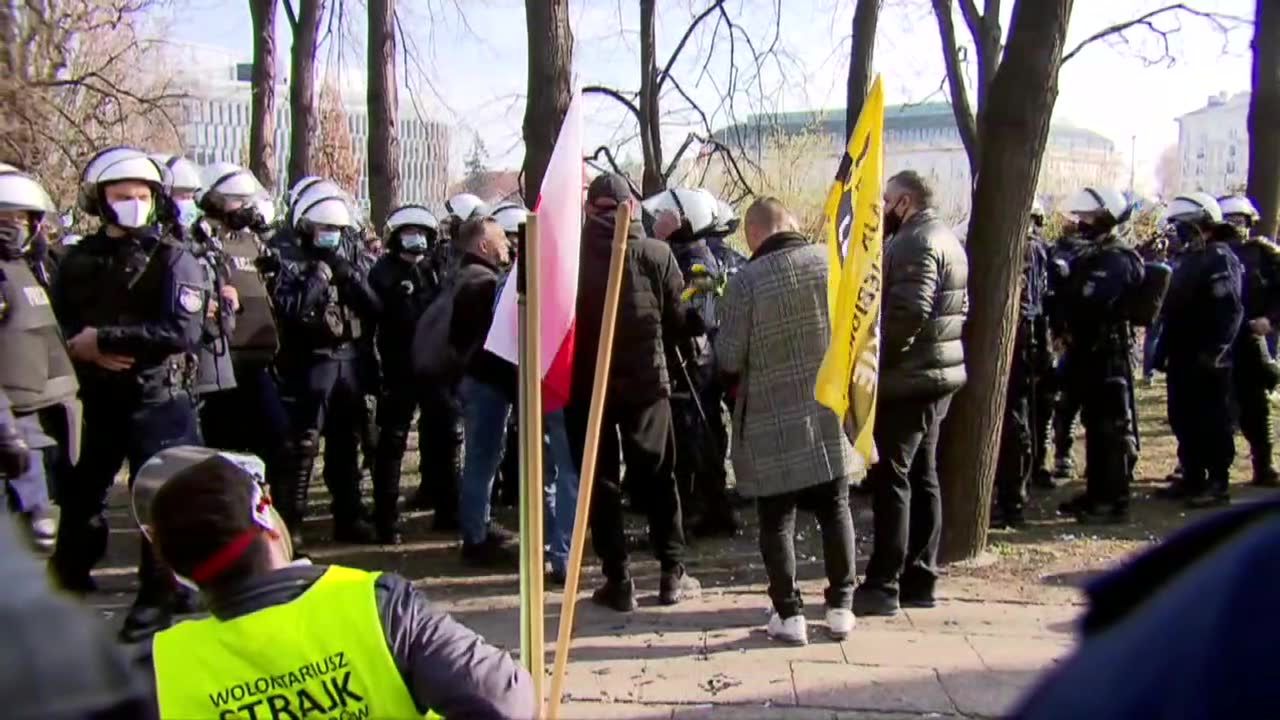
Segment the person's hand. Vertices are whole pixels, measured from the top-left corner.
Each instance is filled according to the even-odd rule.
[[[269,251],[262,254],[254,260],[254,264],[259,273],[266,275],[272,275],[280,271],[281,265],[279,256],[275,252]]]
[[[1249,321],[1249,327],[1255,335],[1264,336],[1271,334],[1272,330],[1272,326],[1268,318],[1262,317]]]
[[[237,289],[229,285],[224,285],[221,289],[221,295],[222,299],[228,301],[230,304],[233,312],[238,312],[240,308],[240,303]]]
[[[67,341],[67,350],[72,359],[83,362],[94,363],[101,355],[98,345],[98,336],[97,329],[93,327],[86,327]]]
[[[129,370],[133,366],[135,361],[132,357],[113,354],[100,354],[94,362],[99,366],[107,370],[115,372],[121,372]]]
[[[214,299],[210,299],[207,301],[206,312],[206,318],[209,320],[215,320],[219,311],[219,303]]]
[[[324,259],[331,271],[334,284],[342,285],[348,282],[354,274],[354,268],[350,262],[335,253]]]
[[[31,456],[30,449],[25,440],[12,426],[7,425],[0,428],[0,474],[12,479],[22,476],[29,470]]]

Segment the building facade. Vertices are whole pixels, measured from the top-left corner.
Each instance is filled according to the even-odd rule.
[[[950,105],[946,103],[886,106],[884,130],[886,177],[905,169],[914,170],[931,181],[939,209],[944,216],[957,222],[968,216],[971,197],[969,164]],[[1122,165],[1112,141],[1094,131],[1056,124],[1052,128],[1042,164],[1037,194],[1049,206],[1084,185],[1117,185]],[[796,112],[750,118],[746,123],[721,130],[716,136],[720,141],[751,154],[760,162],[775,138],[812,134],[822,137],[822,154],[802,172],[816,173],[828,182],[846,147],[844,109]]]
[[[1242,190],[1247,182],[1249,137],[1247,123],[1250,93],[1244,92],[1229,97],[1225,92],[1209,98],[1205,106],[1178,118],[1179,130],[1178,146],[1180,185],[1183,189],[1202,191],[1218,196]]]
[[[235,62],[227,55],[203,48],[188,49],[178,84],[186,96],[182,104],[181,127],[185,155],[201,165],[216,162],[248,163],[251,92],[251,64]],[[443,123],[421,118],[411,109],[403,108],[398,121],[400,153],[401,201],[433,206],[441,202],[449,183],[450,127]],[[352,151],[360,169],[360,177],[354,194],[364,210],[368,210],[367,142],[369,134],[369,116],[361,88],[343,88],[343,103],[353,144]],[[288,103],[288,82],[286,78],[277,82],[277,93],[274,143],[277,161],[277,197],[286,191],[291,124]]]

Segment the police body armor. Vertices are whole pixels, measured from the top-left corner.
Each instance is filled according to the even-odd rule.
[[[78,459],[81,424],[81,407],[77,397],[78,385],[73,365],[67,353],[56,318],[47,294],[28,264],[22,259],[0,261],[0,296],[5,310],[0,315],[0,387],[9,398],[14,414],[27,414],[55,406],[63,406],[68,434],[67,455],[73,463]]]
[[[309,260],[302,263],[285,263],[277,293],[277,305],[282,319],[299,337],[309,350],[328,350],[352,343],[362,337],[361,323],[357,314],[343,302],[339,288],[332,283],[332,270],[324,261]]]
[[[1161,262],[1145,262],[1142,285],[1124,301],[1124,313],[1127,320],[1140,327],[1150,327],[1159,316],[1162,304],[1172,279],[1172,266]]]
[[[230,275],[230,283],[237,291],[241,309],[237,316],[237,322],[231,343],[233,354],[236,360],[258,360],[268,363],[275,355],[279,346],[278,332],[267,287],[255,264],[260,255],[258,242],[251,232],[243,231],[226,234],[223,242],[223,249]]]

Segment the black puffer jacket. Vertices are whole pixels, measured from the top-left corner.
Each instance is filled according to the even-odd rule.
[[[631,222],[612,352],[608,395],[611,404],[646,405],[670,395],[670,381],[663,338],[681,339],[702,333],[705,329],[681,299],[685,281],[671,249],[666,243],[645,237],[639,220]],[[588,216],[583,232],[576,313],[574,373],[571,402],[584,404],[590,401],[611,254],[614,225],[612,214]]]
[[[962,332],[968,309],[967,279],[968,265],[964,247],[933,210],[924,210],[912,216],[886,244],[884,270],[884,294],[882,304],[880,398],[940,396],[958,390],[966,381]]]
[[[391,654],[413,701],[424,714],[430,709],[446,718],[471,718],[497,720],[522,720],[533,717],[535,705],[531,678],[508,653],[485,642],[481,637],[429,603],[424,594],[401,576],[383,573],[374,583],[375,602]],[[223,594],[206,597],[212,615],[225,621],[297,599],[325,573],[326,566],[292,565],[253,579]],[[153,648],[150,640],[138,647],[134,658],[140,677],[154,681]]]

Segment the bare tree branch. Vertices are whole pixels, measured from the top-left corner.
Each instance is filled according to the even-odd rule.
[[[281,0],[285,13],[287,19],[293,31],[296,32],[298,23],[298,19],[292,0]],[[272,2],[275,0],[250,0],[250,2]]]
[[[596,85],[584,86],[581,91],[584,95],[589,94],[600,94],[614,99],[625,106],[630,112],[638,118],[641,116],[639,107],[622,93],[616,90],[602,86]]]
[[[976,181],[979,146],[976,118],[971,107],[961,65],[963,57],[957,43],[952,13],[951,0],[931,0],[939,27],[942,49],[951,95],[951,103],[958,131],[969,162],[971,181]]]
[[[719,10],[723,11],[724,0],[715,0],[709,6],[693,19],[676,45],[663,69],[659,72],[656,78],[656,84],[659,89],[668,77],[674,64],[687,43],[703,20]]]
[[[1154,22],[1159,17],[1174,14],[1183,13],[1209,20],[1220,32],[1227,33],[1232,29],[1227,23],[1237,26],[1252,26],[1252,20],[1227,14],[1198,10],[1184,3],[1175,3],[1151,11],[1129,20],[1117,23],[1099,30],[1082,41],[1062,57],[1063,64],[1076,56],[1089,45],[1098,41],[1117,36],[1127,43],[1123,33],[1131,29],[1141,27],[1158,36],[1161,40],[1163,47],[1163,55],[1151,61],[1143,59],[1149,65],[1165,63],[1172,65],[1175,59],[1170,51],[1169,36],[1182,28],[1163,29],[1156,26]]]

